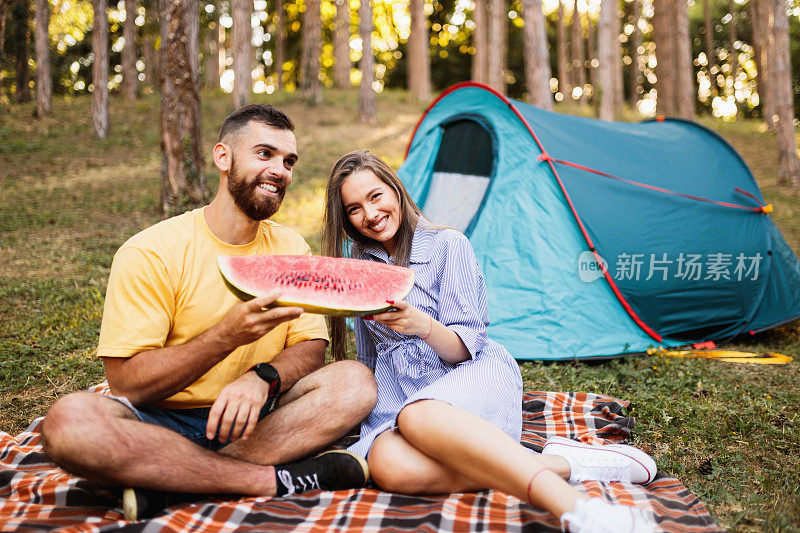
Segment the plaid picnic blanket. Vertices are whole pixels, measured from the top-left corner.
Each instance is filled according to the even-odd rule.
[[[244,531],[276,532],[287,531],[432,532],[445,531],[524,531],[559,530],[556,518],[509,495],[491,490],[434,497],[393,494],[370,488],[335,492],[317,491],[285,498],[249,497],[233,500],[210,498],[206,501],[182,504],[170,508],[158,518],[132,523],[125,522],[121,514],[121,489],[102,486],[71,474],[58,467],[43,453],[38,429],[42,419],[38,419],[16,437],[0,432],[0,531],[125,532]],[[625,414],[626,402],[602,395],[554,392],[528,392],[524,397],[523,445],[539,452],[548,436],[559,435],[597,443],[625,442],[635,422]],[[575,486],[593,496],[603,496],[606,500],[651,508],[661,530],[673,532],[719,531],[706,506],[676,479],[660,474],[647,486],[616,483],[584,482]],[[95,392],[105,392],[102,387],[95,387]]]

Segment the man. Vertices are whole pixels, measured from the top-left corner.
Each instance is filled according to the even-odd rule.
[[[370,370],[353,360],[323,366],[328,336],[322,316],[302,314],[302,308],[267,308],[279,292],[242,303],[226,289],[215,263],[219,254],[308,254],[311,250],[299,234],[268,220],[278,209],[292,178],[292,169],[298,158],[292,121],[272,106],[248,105],[226,117],[212,155],[220,173],[219,191],[210,205],[158,223],[127,240],[115,256],[110,273],[98,348],[114,398],[80,391],[61,398],[50,409],[42,425],[43,447],[52,459],[69,470],[104,483],[169,492],[280,496],[314,489],[333,490],[363,486],[369,478],[365,460],[353,454],[337,451],[298,461],[329,446],[365,417],[375,404],[376,387]],[[123,498],[128,519],[153,513],[153,491],[126,489]],[[148,511],[135,507],[150,504]]]

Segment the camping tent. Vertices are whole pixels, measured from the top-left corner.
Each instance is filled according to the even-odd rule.
[[[508,99],[488,87],[467,82],[449,88],[433,102],[418,123],[398,174],[430,220],[462,230],[472,243],[486,279],[489,302],[490,336],[505,345],[517,359],[565,359],[599,357],[641,352],[652,346],[670,347],[713,340],[719,341],[769,328],[800,317],[800,263],[771,220],[758,187],[746,164],[729,144],[713,132],[693,122],[671,119],[632,123],[617,123],[553,113]]]

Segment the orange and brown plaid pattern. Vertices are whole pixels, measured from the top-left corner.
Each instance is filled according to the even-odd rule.
[[[59,531],[63,532],[150,531],[180,532],[189,531],[335,531],[381,532],[500,531],[539,531],[558,527],[557,519],[504,493],[489,491],[433,497],[411,496],[387,493],[372,488],[332,492],[316,491],[302,495],[283,498],[243,498],[236,500],[216,499],[171,507],[158,518],[127,524],[121,514],[120,489],[105,487],[70,474],[53,464],[42,451],[38,429],[41,419],[36,419],[29,428],[16,437],[0,432],[0,531]],[[627,402],[600,395],[576,393],[530,392],[524,395],[523,445],[538,451],[548,436],[557,435],[575,438],[585,442],[623,442],[630,434],[634,420],[624,414]],[[585,482],[577,488],[610,501],[651,508],[661,530],[673,532],[719,531],[706,506],[677,480],[661,473],[647,486],[616,483]],[[105,392],[100,386],[95,392]]]

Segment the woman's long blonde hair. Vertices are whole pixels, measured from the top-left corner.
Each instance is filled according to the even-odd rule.
[[[324,255],[341,258],[344,254],[344,247],[350,241],[365,245],[378,246],[382,244],[363,235],[351,224],[345,211],[341,196],[341,186],[347,178],[358,171],[367,170],[372,172],[393,191],[399,202],[400,210],[400,222],[395,238],[394,264],[408,267],[414,233],[422,212],[412,199],[395,173],[383,160],[366,150],[356,150],[345,155],[333,166],[327,186],[323,222],[322,250]],[[338,361],[346,358],[346,327],[344,317],[330,317],[333,358]]]

